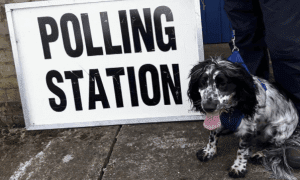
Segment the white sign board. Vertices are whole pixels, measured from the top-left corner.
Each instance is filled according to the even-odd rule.
[[[47,1],[5,5],[13,51],[25,120],[26,128],[30,130],[75,127],[157,122],[192,120],[197,120],[201,118],[200,113],[190,112],[191,106],[187,96],[188,78],[189,72],[193,65],[204,58],[199,0],[153,0],[99,1]]]

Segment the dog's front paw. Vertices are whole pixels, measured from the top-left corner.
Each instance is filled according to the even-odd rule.
[[[196,154],[197,158],[202,162],[205,162],[212,159],[214,156],[215,155],[211,153],[206,151],[205,149],[203,149],[199,150]]]
[[[247,170],[245,166],[240,167],[240,166],[235,165],[231,167],[229,173],[228,172],[229,177],[234,178],[244,178],[247,172]]]

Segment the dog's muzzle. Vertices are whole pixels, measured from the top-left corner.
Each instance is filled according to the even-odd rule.
[[[219,100],[209,99],[205,102],[204,102],[202,106],[204,111],[208,113],[214,112],[216,110],[218,103],[219,105]]]

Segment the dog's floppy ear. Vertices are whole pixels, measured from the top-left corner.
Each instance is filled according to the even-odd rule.
[[[256,94],[258,91],[257,87],[254,85],[254,81],[251,75],[246,71],[244,67],[238,64],[234,64],[238,67],[238,72],[237,72],[235,77],[234,78],[234,83],[237,85],[236,92],[235,96],[233,97],[235,101],[239,102],[238,103],[236,107],[238,109],[247,117],[253,117],[255,113],[256,109],[255,109],[258,102],[256,96]]]
[[[193,108],[193,110],[202,112],[203,114],[204,112],[204,111],[201,106],[201,96],[198,90],[199,90],[199,79],[205,70],[205,68],[207,64],[207,62],[200,62],[194,66],[191,70],[189,76],[190,79],[187,93],[188,97],[192,104]]]

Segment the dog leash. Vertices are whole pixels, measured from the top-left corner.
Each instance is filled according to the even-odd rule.
[[[233,110],[228,112],[224,111],[220,114],[220,117],[221,123],[225,128],[230,130],[232,131],[236,131],[236,130],[240,124],[242,119],[244,118],[244,115],[239,109],[235,108]],[[236,46],[235,41],[235,30],[232,29],[232,25],[230,23],[230,25],[232,32],[232,39],[233,47],[231,56],[229,56],[227,60],[231,62],[241,64],[246,70],[249,74],[251,74],[243,60],[239,52],[239,48]],[[264,84],[258,79],[260,82],[263,88],[267,91],[265,84]]]
[[[235,41],[235,31],[232,27],[231,23],[230,22],[230,27],[232,31],[232,39],[233,47],[231,56],[229,56],[227,60],[231,62],[241,64],[246,70],[249,74],[251,74],[243,60],[239,52],[239,48],[236,46]],[[262,86],[265,90],[266,91],[267,89],[265,85],[266,84],[264,84],[259,80],[261,79],[258,79],[260,82]]]

